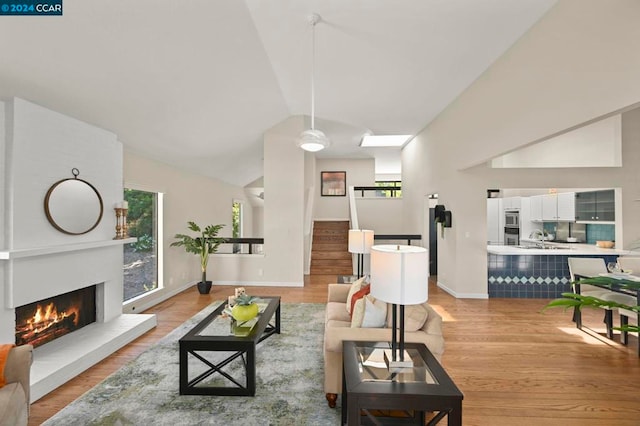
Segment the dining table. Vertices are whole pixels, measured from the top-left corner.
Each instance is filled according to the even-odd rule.
[[[629,273],[621,272],[610,272],[606,273],[601,273],[596,276],[591,277],[576,275],[575,288],[576,293],[580,295],[580,288],[581,284],[586,284],[635,298],[635,306],[640,306],[640,276],[633,275]],[[582,330],[582,320],[580,307],[574,308],[574,319],[578,328]],[[628,333],[623,331],[621,337],[621,343],[627,344],[628,340]],[[637,340],[637,349],[638,355],[640,358],[640,334]],[[636,323],[640,325],[640,312],[636,312]]]

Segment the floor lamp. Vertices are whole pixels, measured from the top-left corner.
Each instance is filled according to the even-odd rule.
[[[393,304],[391,351],[385,351],[385,360],[390,371],[396,371],[405,368],[413,367],[413,363],[404,350],[404,306],[425,303],[428,299],[428,268],[429,262],[426,249],[422,247],[393,245],[379,245],[371,247],[371,297]],[[399,344],[397,340],[397,309],[396,305],[400,305]]]
[[[364,275],[363,270],[364,269],[363,258],[364,254],[370,253],[374,238],[374,231],[370,230],[366,230],[350,229],[348,239],[349,252],[358,254],[357,278],[360,278]]]

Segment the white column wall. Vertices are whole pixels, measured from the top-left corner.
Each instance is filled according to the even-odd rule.
[[[265,251],[264,280],[282,285],[303,287],[304,282],[304,232],[303,227],[305,198],[305,152],[296,146],[296,138],[304,129],[304,117],[293,117],[266,132],[264,136],[264,182],[265,186],[264,225]]]

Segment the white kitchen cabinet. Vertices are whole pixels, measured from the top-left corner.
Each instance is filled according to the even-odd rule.
[[[503,210],[507,211],[508,210],[520,210],[521,206],[521,198],[523,198],[518,196],[516,197],[507,197],[502,199],[502,206]]]
[[[502,203],[503,199],[497,198],[487,199],[487,244],[496,244],[500,245],[504,244],[504,217]]]
[[[542,201],[544,196],[540,195],[538,196],[533,196],[529,198],[530,206],[530,221],[535,222],[541,222],[543,219],[542,205]]]
[[[575,221],[575,193],[569,191],[568,193],[550,194],[530,197],[530,208],[531,216],[530,220],[536,222],[548,221],[552,222],[557,221]]]
[[[557,199],[557,221],[568,221],[572,222],[576,220],[575,207],[575,192],[567,192],[558,194]]]
[[[542,221],[557,221],[557,194],[547,194],[542,197]]]

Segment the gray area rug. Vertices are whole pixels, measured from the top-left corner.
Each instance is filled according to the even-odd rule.
[[[44,425],[290,425],[340,425],[340,408],[329,409],[324,395],[323,346],[325,304],[281,304],[281,335],[275,334],[258,344],[256,354],[257,385],[256,397],[202,396],[179,396],[179,373],[178,340],[218,305],[217,301],[177,328],[134,360],[126,365],[48,420]],[[224,369],[239,375],[243,370],[238,360]],[[190,366],[197,368],[195,360]]]

